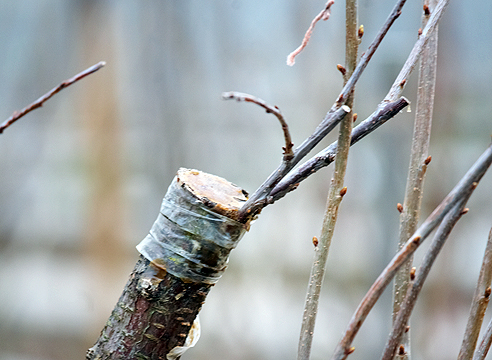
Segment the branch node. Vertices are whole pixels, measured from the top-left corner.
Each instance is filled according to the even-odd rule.
[[[348,348],[345,350],[345,354],[348,355],[352,354],[355,350],[355,347],[351,346],[353,347]]]
[[[410,279],[412,282],[415,278],[416,271],[416,267],[412,267],[410,271]]]
[[[340,191],[339,194],[343,199],[344,196],[347,192],[347,187],[343,187]]]
[[[318,238],[315,236],[312,238],[313,245],[316,247],[318,246],[319,242]]]
[[[345,76],[346,72],[346,68],[342,65],[341,64],[337,64],[337,69],[341,72],[342,76]]]
[[[426,4],[424,4],[423,7],[424,15],[426,16],[430,16],[431,13],[428,5]]]
[[[412,243],[416,245],[419,245],[420,244],[421,236],[415,236],[417,237],[413,238]]]
[[[460,215],[464,215],[468,213],[469,212],[469,208],[465,208],[461,211]]]
[[[403,205],[401,203],[397,203],[397,209],[399,213],[402,213],[403,211]]]
[[[364,33],[364,26],[361,24],[358,30],[358,36],[359,40],[363,37]]]
[[[429,156],[425,159],[424,164],[427,165],[431,162],[432,158],[433,157]]]

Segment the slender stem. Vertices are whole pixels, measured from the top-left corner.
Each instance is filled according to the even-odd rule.
[[[101,68],[106,64],[104,61],[101,61],[67,80],[66,80],[56,87],[51,90],[23,109],[19,111],[14,113],[13,115],[0,125],[0,135],[8,127],[16,121],[30,112],[40,107],[48,100],[54,95],[59,92],[63,89],[69,86],[87,76],[95,72]]]
[[[400,216],[400,223],[398,248],[401,248],[416,229],[420,214],[421,204],[425,174],[427,166],[425,162],[428,154],[430,139],[436,79],[437,57],[437,47],[438,25],[423,48],[420,60],[417,101],[412,144],[403,209]],[[410,269],[412,265],[412,259],[405,263],[395,276],[393,291],[393,321],[395,320],[410,284]],[[410,359],[410,330],[403,332],[402,334],[400,351],[395,355],[395,359],[400,360]],[[427,24],[430,15],[429,6],[429,0],[424,0],[424,9],[422,19],[423,27]],[[434,0],[431,6],[435,7]]]
[[[467,199],[465,198],[451,209],[444,218],[438,229],[430,246],[423,260],[421,265],[416,273],[413,281],[411,281],[409,288],[399,307],[399,312],[394,316],[392,331],[389,336],[388,341],[383,353],[382,360],[389,360],[395,357],[404,357],[408,350],[405,345],[401,343],[402,334],[406,333],[407,324],[412,311],[415,305],[418,296],[434,262],[453,228],[463,214],[463,209]],[[399,350],[397,355],[396,353],[397,347]]]
[[[319,298],[324,277],[327,259],[341,201],[346,192],[344,181],[350,145],[353,120],[350,113],[341,121],[338,142],[338,146],[333,177],[331,183],[319,243],[315,248],[315,252],[307,294],[298,348],[298,360],[308,360],[310,356],[316,317],[318,310]],[[347,76],[351,75],[357,63],[357,51],[359,43],[357,32],[357,0],[346,0],[346,62]],[[347,99],[347,105],[352,107],[354,97],[353,92]]]
[[[444,11],[450,0],[440,0],[429,18],[427,23],[414,46],[410,54],[390,90],[386,96],[384,101],[393,101],[399,97],[400,97],[409,76],[415,67],[421,53],[439,22]]]
[[[488,239],[484,255],[479,277],[475,291],[463,341],[458,358],[460,360],[471,359],[475,350],[486,309],[489,302],[491,293],[492,271],[492,228],[489,233]]]
[[[301,165],[295,170],[291,172],[274,187],[270,194],[272,201],[276,201],[282,198],[289,192],[295,190],[302,181],[322,168],[332,163],[335,159],[338,145],[338,141],[336,141],[329,146]],[[363,121],[352,130],[351,146],[353,145],[392,118],[402,110],[409,104],[408,100],[403,97],[394,102],[382,104],[372,115]]]
[[[352,342],[370,311],[398,270],[409,258],[431,232],[442,220],[447,213],[460,202],[469,197],[486,171],[492,163],[492,145],[490,145],[468,171],[460,181],[439,205],[428,217],[410,238],[405,245],[393,258],[373,284],[358,306],[342,338],[336,348],[332,359],[335,360],[345,359],[353,350],[351,347]]]
[[[288,126],[280,110],[275,106],[271,106],[261,99],[256,97],[252,95],[247,94],[238,92],[226,92],[222,94],[223,99],[234,99],[238,101],[242,101],[251,102],[260,106],[265,109],[267,113],[272,113],[276,116],[280,123],[283,131],[285,142],[285,147],[283,147],[284,153],[284,161],[290,161],[294,155],[292,148],[293,148],[293,144],[291,138]]]
[[[302,143],[299,148],[294,151],[294,157],[287,167],[284,161],[251,196],[248,200],[242,207],[240,211],[240,220],[244,221],[255,216],[266,206],[271,203],[269,196],[271,191],[280,180],[287,175],[298,162],[307,155],[307,154],[328,132],[324,131],[325,127],[337,120],[336,125],[345,115],[340,113],[341,107],[346,101],[349,95],[352,93],[356,83],[391,26],[401,13],[401,9],[407,0],[398,0],[395,6],[384,24],[367,50],[361,58],[354,72],[345,85],[335,103],[327,114],[322,122],[311,136]],[[321,137],[316,134],[322,131],[324,135]]]
[[[325,5],[324,9],[313,19],[308,29],[305,34],[300,46],[288,55],[287,60],[287,65],[292,66],[295,64],[295,57],[300,54],[307,45],[309,41],[315,26],[318,21],[323,20],[325,21],[328,20],[331,14],[331,6],[336,2],[333,0],[329,0]]]
[[[488,324],[484,335],[483,336],[482,340],[473,358],[473,360],[484,360],[492,344],[492,319],[491,319]]]

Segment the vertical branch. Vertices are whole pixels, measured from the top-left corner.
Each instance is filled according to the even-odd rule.
[[[484,360],[492,344],[492,319],[491,319],[488,324],[487,328],[484,335],[483,336],[481,343],[474,355],[473,360]]]
[[[460,360],[471,359],[475,350],[483,319],[491,294],[492,268],[492,230],[491,228],[489,235],[477,285],[474,295],[466,329],[464,337],[458,358]]]
[[[438,25],[435,29],[422,52],[420,60],[417,103],[411,152],[403,207],[400,217],[399,244],[397,248],[401,249],[416,229],[420,214],[422,195],[426,168],[429,161],[428,154],[434,101],[437,59],[437,43]],[[412,262],[411,259],[396,273],[393,290],[393,321],[395,320],[406,294],[409,285]],[[400,350],[394,359],[405,360],[410,358],[410,330],[402,334]],[[427,24],[430,16],[430,8],[434,9],[436,0],[424,0],[424,9],[422,17],[423,27]]]
[[[331,183],[320,237],[319,241],[314,241],[315,251],[308,288],[298,348],[298,360],[309,360],[321,288],[324,276],[327,259],[341,201],[347,190],[344,186],[344,181],[350,145],[353,119],[350,111],[340,123],[340,127],[334,173]],[[347,70],[344,83],[350,78],[357,64],[357,53],[359,42],[357,27],[357,0],[346,0],[346,62],[345,66]],[[351,108],[354,98],[353,88],[346,100],[346,104]]]
[[[393,358],[399,358],[407,356],[405,353],[406,350],[403,344],[400,342],[402,335],[406,333],[408,320],[414,307],[423,285],[429,273],[431,268],[454,226],[461,217],[468,211],[463,209],[466,202],[466,198],[454,206],[444,218],[438,229],[430,246],[416,274],[412,271],[411,281],[408,292],[400,305],[400,310],[393,319],[393,327],[383,353],[382,360],[389,360]]]

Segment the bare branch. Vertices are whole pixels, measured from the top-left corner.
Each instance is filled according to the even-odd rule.
[[[338,141],[336,141],[300,166],[278,183],[270,193],[273,201],[277,201],[291,191],[295,190],[302,181],[322,168],[327,166],[334,161],[338,145]],[[392,118],[396,115],[409,104],[408,100],[403,97],[394,102],[384,104],[377,109],[371,116],[366,119],[352,130],[351,145],[353,145]]]
[[[256,216],[261,210],[271,202],[270,192],[279,182],[301,159],[305,157],[310,150],[319,143],[324,136],[332,129],[331,124],[336,124],[345,116],[339,111],[343,109],[342,106],[353,91],[356,83],[384,37],[391,26],[401,13],[401,9],[407,0],[399,0],[366,52],[365,52],[354,71],[354,72],[345,85],[335,103],[312,135],[302,143],[294,153],[294,157],[288,165],[283,162],[255,192],[242,207],[240,213],[240,218],[242,222],[249,218]]]
[[[450,0],[440,0],[430,17],[427,23],[414,46],[410,54],[390,90],[386,96],[384,101],[393,101],[400,96],[406,84],[406,80],[413,70],[424,48],[440,20],[445,8],[448,4]]]
[[[403,207],[400,217],[399,239],[398,248],[404,245],[410,236],[415,232],[420,215],[421,204],[426,168],[425,160],[428,155],[430,139],[436,79],[438,32],[438,24],[423,49],[420,60],[417,101],[411,151]],[[410,285],[410,270],[412,266],[412,258],[397,272],[393,286],[393,320],[395,320]],[[401,332],[402,338],[398,341],[405,349],[402,355],[398,354],[394,355],[395,360],[410,360],[410,331]],[[422,26],[426,25],[430,16],[430,12],[424,10],[422,14]],[[438,0],[426,0],[433,9]],[[427,4],[423,7],[429,8]]]
[[[307,31],[306,32],[301,44],[298,48],[288,55],[287,60],[287,65],[292,66],[295,64],[295,58],[307,45],[309,41],[315,26],[318,21],[323,20],[325,21],[328,20],[331,14],[331,6],[336,2],[333,0],[329,0],[326,4],[324,9],[313,19]]]
[[[460,360],[471,359],[475,350],[486,309],[489,302],[491,293],[492,271],[492,228],[489,233],[488,239],[484,255],[479,277],[473,298],[472,304],[464,337],[458,358]]]
[[[491,345],[492,345],[492,319],[491,319],[488,324],[484,335],[483,336],[481,343],[474,355],[473,360],[484,360],[486,357]],[[492,234],[489,234],[489,239],[491,235],[492,237]],[[491,231],[492,233],[492,228]]]
[[[329,251],[338,215],[339,206],[348,189],[344,185],[344,180],[348,159],[353,121],[353,115],[349,113],[340,123],[336,161],[323,219],[321,234],[312,265],[305,305],[298,347],[298,360],[308,360],[310,356],[315,324],[318,311],[318,305]],[[345,66],[347,70],[344,77],[345,81],[351,76],[357,64],[357,57],[359,41],[357,24],[358,20],[357,13],[357,0],[346,0],[346,61]],[[346,105],[352,107],[354,100],[354,92],[346,100]]]
[[[59,92],[63,89],[69,86],[87,76],[95,72],[101,68],[106,64],[104,61],[101,61],[67,80],[66,80],[56,87],[38,99],[34,102],[18,112],[14,112],[14,114],[3,123],[0,126],[0,135],[8,127],[16,121],[30,112],[40,107],[48,100],[54,95]]]
[[[414,278],[399,307],[399,311],[394,317],[393,326],[392,331],[389,336],[388,341],[383,353],[382,360],[391,360],[394,356],[401,357],[406,356],[409,352],[408,344],[400,341],[403,333],[406,333],[406,329],[409,318],[414,307],[418,296],[434,262],[453,228],[463,214],[463,209],[467,199],[465,197],[458,203],[447,213],[439,227],[418,271],[414,274]],[[401,355],[395,354],[397,349],[403,349],[398,351],[404,353]]]
[[[443,219],[450,210],[463,201],[466,202],[482,177],[492,163],[492,145],[490,145],[468,171],[460,181],[432,213],[428,217],[410,238],[402,248],[393,258],[373,284],[360,303],[352,317],[348,326],[342,338],[336,348],[332,360],[337,360],[346,359],[351,349],[352,342],[370,311],[394,276],[396,272],[410,257],[418,247],[429,235]]]
[[[284,153],[283,151],[284,158],[283,156],[284,161],[290,161],[294,155],[292,148],[293,148],[293,144],[291,138],[288,126],[283,116],[277,106],[271,106],[261,99],[249,94],[230,91],[232,92],[225,92],[221,95],[223,99],[234,99],[238,101],[243,101],[255,103],[265,109],[267,113],[273,113],[278,119],[281,125],[284,135],[285,143],[285,147],[283,147]]]

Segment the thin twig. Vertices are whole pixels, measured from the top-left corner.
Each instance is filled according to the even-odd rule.
[[[307,45],[309,41],[315,26],[318,21],[323,20],[325,21],[328,20],[331,14],[331,6],[336,2],[333,0],[328,0],[324,8],[312,21],[308,29],[305,34],[301,44],[298,48],[288,55],[287,60],[287,65],[292,66],[295,64],[295,58]]]
[[[320,152],[293,171],[275,186],[270,195],[273,201],[277,201],[291,191],[295,190],[302,181],[322,168],[327,166],[334,161],[338,145],[338,141],[336,141]],[[408,100],[403,97],[394,102],[384,104],[368,118],[363,121],[357,126],[352,131],[351,145],[353,145],[389,120],[395,116],[409,104]]]
[[[320,238],[316,247],[306,298],[298,347],[298,360],[308,360],[310,356],[316,318],[318,311],[318,306],[328,255],[341,202],[347,190],[344,186],[344,181],[351,139],[353,120],[352,114],[348,113],[340,123],[337,152],[334,170],[325,210]],[[357,17],[357,0],[346,0],[346,62],[345,67],[347,71],[346,76],[349,77],[353,72],[357,63],[358,38]],[[354,92],[347,99],[346,105],[352,107],[354,99]]]
[[[484,360],[486,357],[491,345],[492,345],[492,319],[491,319],[488,324],[485,332],[482,338],[482,340],[479,346],[474,355],[473,360]],[[491,236],[492,238],[492,230],[491,228],[491,233],[489,233],[489,240]]]
[[[425,239],[442,220],[447,213],[460,202],[469,198],[469,197],[486,171],[492,163],[492,145],[490,145],[468,171],[465,175],[453,189],[432,213],[428,217],[410,238],[405,245],[393,258],[373,284],[360,303],[352,317],[344,335],[335,350],[332,360],[338,360],[345,359],[353,350],[351,347],[353,340],[358,332],[368,314],[394,276],[396,272],[408,259]]]
[[[260,106],[265,109],[267,113],[271,113],[275,115],[279,121],[282,127],[283,132],[285,141],[285,147],[283,147],[283,156],[284,161],[290,161],[294,155],[292,148],[293,148],[293,144],[291,138],[288,126],[281,112],[277,106],[271,106],[261,99],[249,94],[230,91],[232,92],[225,92],[221,95],[223,99],[234,99],[238,101],[242,101],[251,102]]]
[[[409,350],[408,347],[400,341],[403,333],[407,332],[406,328],[410,316],[423,285],[437,256],[442,248],[454,226],[464,213],[463,209],[466,203],[467,198],[463,198],[460,202],[455,205],[446,215],[440,225],[429,248],[426,253],[421,265],[415,275],[399,307],[399,311],[394,317],[392,331],[388,337],[388,341],[383,353],[382,360],[390,360],[394,357],[405,357]],[[399,354],[396,354],[397,347]]]
[[[450,0],[440,0],[430,17],[427,23],[419,37],[401,70],[391,88],[386,96],[384,101],[393,101],[401,96],[403,90],[407,82],[407,79],[413,70],[425,46],[429,40],[440,20],[444,10],[448,4]]]
[[[474,294],[469,316],[464,337],[458,358],[460,360],[471,359],[475,350],[486,309],[489,302],[492,289],[491,290],[492,274],[492,228],[489,233],[488,239],[476,288]]]
[[[423,49],[420,59],[417,101],[411,151],[403,207],[400,217],[399,239],[398,248],[401,248],[416,229],[420,214],[425,174],[427,166],[426,161],[428,154],[430,139],[436,79],[438,24]],[[395,276],[393,288],[393,320],[395,320],[410,285],[410,270],[412,266],[412,260],[402,266]],[[402,332],[402,337],[399,341],[404,350],[394,355],[395,360],[410,360],[410,330]],[[422,24],[424,28],[430,18],[429,4],[425,4],[427,11],[422,11]],[[432,0],[431,8],[434,8],[437,1]]]
[[[305,157],[310,150],[319,143],[324,136],[329,132],[325,129],[333,123],[337,124],[345,115],[340,112],[342,106],[352,92],[356,83],[384,37],[391,26],[401,13],[401,9],[407,0],[399,0],[368,49],[361,58],[354,72],[343,88],[337,100],[313,134],[300,145],[294,152],[294,156],[288,167],[283,162],[251,196],[245,203],[240,210],[240,220],[244,221],[255,216],[266,206],[271,203],[270,193],[283,177],[285,177],[300,160]],[[322,136],[318,135],[325,134]]]
[[[87,76],[95,72],[101,68],[106,64],[104,61],[101,61],[67,80],[66,80],[56,87],[54,88],[31,104],[19,111],[14,113],[13,115],[0,125],[0,135],[8,127],[16,121],[30,112],[40,107],[48,100],[54,95],[59,92],[63,89],[69,86]]]

